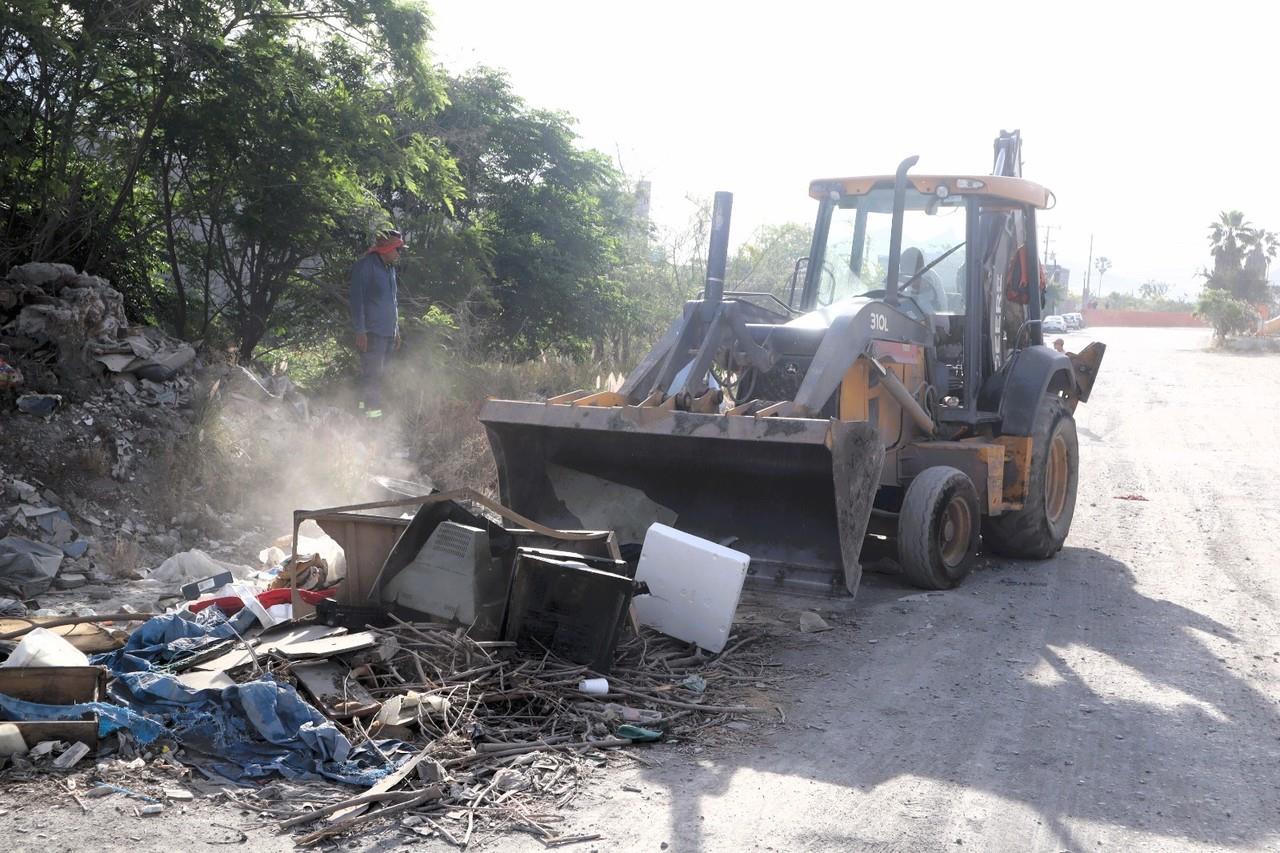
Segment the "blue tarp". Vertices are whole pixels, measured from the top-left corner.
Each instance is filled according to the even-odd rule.
[[[127,708],[104,702],[91,702],[72,705],[48,705],[24,701],[0,693],[0,712],[4,719],[35,721],[82,720],[89,712],[99,716],[99,736],[103,737],[121,728],[130,730],[139,742],[148,744],[167,734],[163,724],[139,714]]]
[[[235,634],[230,625],[224,622],[211,626],[184,619],[172,613],[155,617],[144,623],[131,634],[124,647],[115,651],[95,656],[90,662],[107,667],[113,674],[150,671],[154,665],[172,663],[189,657],[205,647],[231,638]]]
[[[230,779],[249,779],[278,772],[289,778],[325,777],[358,785],[371,785],[393,769],[377,751],[367,745],[356,750],[334,724],[298,696],[296,690],[267,676],[251,682],[220,689],[192,690],[170,675],[153,670],[151,665],[172,662],[231,634],[226,624],[208,628],[170,614],[151,619],[136,630],[122,649],[94,657],[92,662],[109,668],[115,676],[111,695],[120,705],[99,702],[73,706],[37,705],[0,695],[0,710],[6,717],[35,720],[79,718],[88,710],[99,714],[102,736],[123,727],[145,744],[162,737],[172,738],[188,749],[209,756],[214,770]],[[377,743],[384,754],[397,753],[402,745],[393,740]]]

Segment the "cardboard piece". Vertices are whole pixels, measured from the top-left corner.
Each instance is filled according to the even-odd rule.
[[[379,644],[377,637],[370,632],[359,632],[361,633],[331,636],[304,642],[293,642],[279,646],[275,651],[292,660],[302,660],[310,658],[327,658],[371,648]]]
[[[224,672],[195,669],[175,677],[179,682],[190,689],[195,690],[216,689],[220,690],[228,687],[235,686],[236,682]]]
[[[264,632],[256,638],[248,640],[259,657],[296,643],[303,643],[328,637],[345,634],[347,629],[322,625],[296,625]],[[209,671],[227,671],[251,664],[253,656],[240,646],[223,655],[197,664],[194,669]]]
[[[352,677],[349,667],[327,660],[300,662],[293,666],[291,671],[305,691],[312,696],[322,712],[333,719],[348,720],[353,717],[371,715],[379,710],[380,704],[359,681]]]

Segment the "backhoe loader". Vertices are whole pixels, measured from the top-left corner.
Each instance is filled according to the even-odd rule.
[[[1072,520],[1077,488],[1078,451],[1073,412],[1090,395],[1106,346],[1094,342],[1077,355],[1045,347],[1040,328],[1044,279],[1036,248],[1036,213],[1051,206],[1052,193],[1021,176],[1021,136],[1000,132],[991,175],[920,175],[911,173],[918,157],[904,159],[894,175],[815,180],[808,189],[818,208],[810,254],[797,262],[791,282],[773,294],[724,290],[732,196],[716,194],[705,287],[616,391],[570,392],[539,403],[490,399],[480,412],[496,459],[502,502],[543,524],[559,528],[616,530],[623,544],[640,542],[648,525],[657,520],[750,554],[750,586],[835,595],[857,594],[866,543],[892,547],[907,581],[927,589],[951,588],[967,574],[979,549],[1016,558],[1048,558],[1061,548]]]

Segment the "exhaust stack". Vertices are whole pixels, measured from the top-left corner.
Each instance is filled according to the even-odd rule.
[[[705,316],[709,318],[723,298],[727,262],[728,242],[733,200],[732,192],[718,191],[714,197],[706,277],[703,299]]]

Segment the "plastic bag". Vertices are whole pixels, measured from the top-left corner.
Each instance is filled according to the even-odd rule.
[[[21,536],[7,536],[0,540],[0,591],[16,598],[30,598],[45,593],[51,586],[64,556],[61,549],[44,543],[33,541]]]
[[[0,597],[0,618],[26,617],[28,613],[28,608],[22,602],[12,598]]]
[[[43,627],[37,627],[24,635],[10,656],[0,666],[13,667],[89,666],[89,662],[86,656],[61,636]]]
[[[177,583],[203,579],[229,570],[235,578],[245,578],[252,570],[248,567],[223,562],[210,557],[206,552],[196,549],[172,555],[148,575],[152,579]]]

